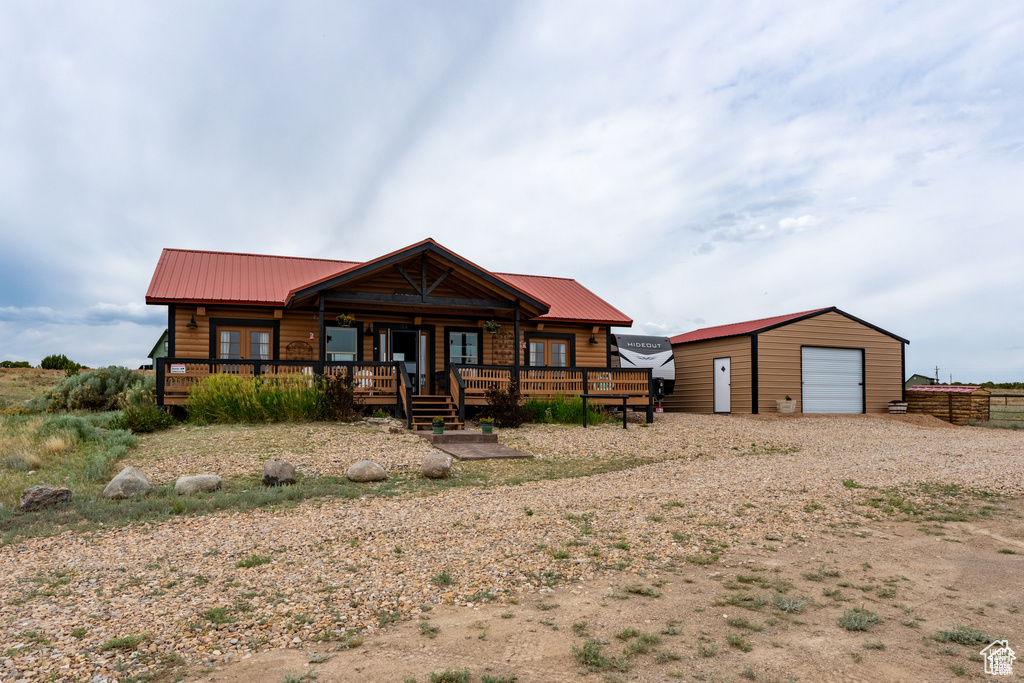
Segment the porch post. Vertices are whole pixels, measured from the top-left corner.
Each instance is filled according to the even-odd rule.
[[[521,351],[520,344],[520,306],[518,298],[514,305],[514,359],[513,380],[518,384],[519,380],[520,362]]]
[[[326,360],[325,335],[324,336],[325,326],[324,316],[325,306],[324,297],[321,295],[319,299],[318,341],[318,359],[321,363]]]

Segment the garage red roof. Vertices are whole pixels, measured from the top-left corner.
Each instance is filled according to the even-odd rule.
[[[829,308],[825,308],[738,323],[700,329],[670,338],[671,344],[676,344],[755,333],[792,321],[833,309]]]
[[[146,295],[147,304],[185,303],[263,305],[285,307],[294,292],[366,264],[358,262],[266,255],[169,249],[163,249]],[[548,320],[582,321],[620,326],[632,326],[631,319],[573,279],[516,274],[489,273],[494,277],[507,283],[524,294],[548,305],[549,311],[537,319]]]

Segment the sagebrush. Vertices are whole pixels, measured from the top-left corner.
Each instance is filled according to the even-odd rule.
[[[55,388],[42,398],[40,407],[49,412],[84,410],[99,412],[115,410],[128,390],[144,382],[144,375],[140,372],[117,366],[108,367],[70,375],[62,379]]]

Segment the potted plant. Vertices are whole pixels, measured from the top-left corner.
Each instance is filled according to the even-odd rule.
[[[355,322],[355,317],[342,313],[337,316],[335,320],[338,326],[343,327],[351,327]]]
[[[496,334],[501,329],[501,324],[493,320],[489,320],[484,322],[484,329],[488,332],[492,334]]]
[[[443,434],[445,425],[444,419],[439,416],[433,418],[432,422],[432,426],[433,434],[439,435]]]
[[[777,408],[778,413],[795,413],[795,401],[788,395],[786,395],[784,400],[776,400]]]
[[[494,421],[492,417],[483,417],[478,420],[483,434],[492,434]]]

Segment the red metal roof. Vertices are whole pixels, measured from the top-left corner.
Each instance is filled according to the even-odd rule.
[[[670,338],[671,344],[676,344],[755,333],[791,321],[825,311],[831,308],[823,308],[808,311],[738,323],[700,329]]]
[[[163,250],[146,295],[147,304],[185,303],[208,304],[232,304],[286,306],[294,292],[334,277],[354,268],[373,263],[428,242],[435,243],[429,239],[365,263],[347,261],[250,254],[170,249]],[[492,273],[478,266],[471,264],[524,294],[548,305],[550,311],[538,319],[553,320],[582,321],[621,326],[631,326],[632,320],[574,280],[570,279],[528,275]]]
[[[905,388],[907,392],[945,393],[972,393],[982,387],[976,385],[918,385]]]
[[[600,298],[573,279],[552,277],[499,273],[493,274],[534,298],[548,303],[550,307],[548,313],[538,317],[541,320],[584,321],[620,326],[632,326],[632,319]]]
[[[360,264],[353,262],[319,259],[203,251],[164,249],[158,263],[146,295],[146,302],[154,304],[179,302],[275,305],[284,307],[296,282],[303,283],[341,272]]]

